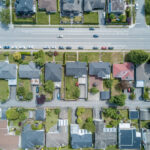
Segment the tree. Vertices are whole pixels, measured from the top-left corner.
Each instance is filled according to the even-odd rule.
[[[122,14],[122,15],[119,16],[120,21],[122,22],[126,22],[126,16]]]
[[[80,118],[78,118],[77,121],[78,124],[81,124],[82,123],[82,119]]]
[[[10,0],[6,0],[6,7],[9,7],[10,5]]]
[[[55,114],[58,115],[59,115],[60,111],[61,110],[57,108],[56,110],[55,108]]]
[[[6,113],[7,119],[10,120],[14,120],[18,119],[20,114],[19,114],[15,108],[10,108],[12,109],[8,109]]]
[[[96,94],[100,91],[95,87],[94,87],[90,89],[90,93],[95,94]]]
[[[21,88],[20,86],[17,90],[17,95],[19,96],[23,96],[24,98],[25,94],[25,88],[21,86]]]
[[[129,81],[122,80],[119,84],[119,87],[123,90],[131,87],[131,83],[130,85]]]
[[[77,97],[78,99],[80,95],[80,91],[79,87],[76,87],[74,90],[73,95],[76,100]]]
[[[111,13],[110,16],[111,21],[112,20],[116,18],[115,14]]]
[[[32,92],[28,92],[25,96],[25,99],[28,100],[32,100],[33,98],[33,93]]]
[[[148,100],[149,98],[149,93],[145,91],[144,92],[143,96],[144,100]]]
[[[119,106],[124,106],[125,105],[126,95],[124,94],[120,94],[122,95],[113,96],[110,100],[110,101],[108,102],[113,103]]]
[[[150,1],[148,0],[146,1],[144,2],[146,2],[145,6],[145,10],[146,14],[150,14]]]
[[[133,91],[130,96],[130,99],[133,100],[137,97],[136,96]]]
[[[86,122],[93,122],[93,119],[94,118],[90,117],[86,119]]]
[[[56,51],[54,51],[54,56],[57,56],[59,53]]]
[[[107,88],[111,88],[113,83],[113,80],[109,79],[104,80],[104,83]]]
[[[77,116],[79,116],[83,113],[85,112],[85,108],[79,107],[78,106],[77,112]]]
[[[87,130],[93,132],[91,133],[95,132],[96,129],[94,123],[92,122],[86,122],[83,126],[83,128]]]
[[[44,84],[44,88],[46,92],[51,93],[53,93],[54,89],[55,91],[54,83],[50,80],[46,81],[46,83]]]
[[[142,50],[133,50],[129,52],[126,56],[126,61],[128,61],[134,63],[136,65],[141,64],[145,62],[149,59],[149,53],[146,52]]]
[[[17,61],[21,60],[21,53],[20,52],[16,52],[13,54],[13,58],[16,62]]]
[[[35,62],[38,66],[42,67],[45,63],[45,53],[41,50],[36,53],[35,54]]]
[[[2,24],[8,25],[10,22],[10,14],[9,9],[3,9],[0,13],[0,20]]]

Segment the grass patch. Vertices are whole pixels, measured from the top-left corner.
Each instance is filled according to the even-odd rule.
[[[104,62],[110,62],[111,64],[118,63],[123,63],[124,62],[123,57],[123,53],[121,52],[112,52],[106,53],[108,52],[102,52],[101,55],[101,60]]]
[[[68,52],[66,53],[65,54],[65,60],[68,61],[77,61],[77,54],[74,52]]]
[[[32,61],[33,61],[34,57],[32,56],[25,56],[23,62],[21,63],[26,64],[27,64]]]
[[[3,53],[0,53],[0,59],[1,61],[6,60],[6,55],[5,57]]]
[[[9,95],[8,81],[4,80],[0,80],[0,100],[7,100]]]
[[[49,23],[49,16],[50,15],[46,14],[46,12],[39,11],[35,14],[37,15],[36,18],[37,16],[36,24],[43,25],[48,25]]]
[[[98,17],[98,12],[92,12],[88,13],[84,13],[83,17],[84,15],[84,24],[91,25],[98,25],[99,24]]]
[[[53,60],[53,56],[50,57],[49,55],[45,53],[45,61],[48,62],[52,62]]]
[[[98,53],[84,53],[80,52],[79,55],[79,61],[88,62],[86,63],[91,62],[95,62],[99,61],[99,59],[100,53],[96,52]]]
[[[107,147],[106,150],[120,150],[116,147],[118,146],[115,146],[111,145]]]
[[[51,25],[59,25],[60,23],[60,13],[53,13],[55,14],[51,14],[50,17],[50,21]]]
[[[149,128],[150,130],[150,127],[148,127],[148,124],[150,124],[150,120],[145,120],[147,121],[140,121],[140,127],[143,128]]]
[[[45,128],[46,126],[46,131],[47,133],[50,129],[52,127],[57,124],[58,118],[59,116],[55,113],[55,109],[47,109],[46,112],[46,121]]]
[[[61,99],[64,99],[65,97],[64,92],[65,94],[65,87],[64,83],[65,79],[64,71],[64,67],[62,67],[62,74],[61,87],[60,94],[61,92]]]
[[[149,25],[150,25],[150,15],[147,15],[146,13],[146,24]]]
[[[117,79],[113,79],[113,82],[111,90],[111,95],[113,96],[120,95],[122,92],[120,88],[118,88],[119,80]]]
[[[59,52],[57,56],[55,56],[55,61],[59,61],[63,62],[63,55],[64,53],[63,52]]]
[[[139,131],[138,120],[131,120],[131,122],[132,126],[136,127],[137,131],[138,129]]]

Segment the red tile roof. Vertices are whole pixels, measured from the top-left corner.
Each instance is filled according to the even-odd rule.
[[[113,77],[116,78],[121,78],[121,80],[134,80],[134,65],[132,63],[126,62],[123,64],[113,64]]]

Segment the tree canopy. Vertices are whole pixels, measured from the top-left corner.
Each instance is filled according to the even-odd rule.
[[[55,89],[54,84],[51,80],[47,81],[46,81],[44,85],[44,87],[45,91],[49,93],[53,93],[54,89]]]
[[[145,3],[146,1],[145,6],[145,10],[146,14],[150,14],[150,0],[146,0]]]
[[[42,67],[45,63],[45,53],[41,50],[36,53],[35,54],[35,62],[38,66]]]
[[[0,13],[0,20],[2,23],[3,24],[8,25],[10,22],[10,14],[9,9],[3,9]]]
[[[13,54],[13,58],[15,61],[19,61],[21,58],[21,53],[20,52],[16,52]]]
[[[124,106],[125,105],[126,95],[124,94],[120,94],[122,95],[119,95],[111,97],[110,101],[108,102],[113,103],[119,106]]]
[[[10,108],[12,109],[8,109],[6,113],[7,119],[10,120],[15,120],[19,118],[19,112],[15,109],[17,108]]]

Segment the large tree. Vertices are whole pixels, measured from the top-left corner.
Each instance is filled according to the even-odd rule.
[[[150,0],[146,0],[145,3],[146,1],[145,6],[145,10],[146,14],[150,14]]]
[[[7,119],[10,120],[15,120],[19,118],[19,112],[14,108],[10,108],[12,109],[8,109],[6,113]]]
[[[131,83],[130,85],[129,81],[122,80],[119,84],[118,86],[123,90],[128,88],[131,87]]]
[[[44,85],[44,87],[45,91],[49,93],[53,93],[54,89],[55,89],[54,84],[51,80],[47,81],[46,81]]]
[[[124,106],[125,105],[126,95],[125,94],[121,94],[121,95],[114,96],[108,101],[111,103],[113,103],[119,106]]]
[[[10,14],[9,9],[3,9],[0,13],[0,20],[2,23],[3,24],[8,25],[10,22]]]

